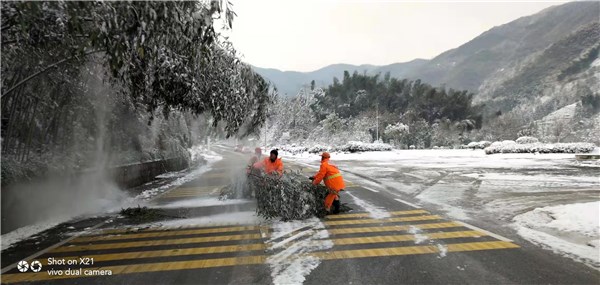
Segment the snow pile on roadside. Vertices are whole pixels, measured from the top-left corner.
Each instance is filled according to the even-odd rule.
[[[584,160],[582,161],[576,161],[571,165],[578,167],[587,167],[600,168],[600,160]]]
[[[321,260],[314,256],[310,255],[311,252],[328,249],[333,247],[333,242],[329,239],[329,235],[323,223],[318,218],[314,218],[302,221],[282,222],[273,224],[271,239],[267,241],[269,251],[274,253],[267,258],[267,262],[271,268],[271,274],[274,284],[302,284],[305,280],[306,276],[320,264]]]
[[[499,142],[495,142],[485,149],[485,154],[508,153],[587,153],[592,151],[596,146],[592,143],[558,143],[554,144],[532,143],[520,144],[509,140]]]
[[[184,176],[187,170],[183,170],[179,171],[167,172],[156,176],[155,178],[158,179],[177,178],[178,177]]]
[[[176,187],[181,185],[194,179],[205,172],[209,171],[211,168],[205,165],[192,170],[185,175],[167,184],[160,187],[155,188],[146,190],[136,196],[133,200],[149,200],[162,193],[168,190]]]
[[[205,151],[203,152],[198,154],[196,154],[200,156],[209,163],[213,163],[219,161],[223,159],[224,158],[217,153],[213,151]]]
[[[557,253],[564,254],[572,258],[592,265],[596,267],[600,267],[600,201],[595,202],[571,204],[538,208],[532,211],[513,217],[514,224],[513,225],[521,236],[530,241],[552,250]]]
[[[190,171],[186,174],[167,184],[160,187],[147,190],[144,191],[135,197],[134,200],[149,200],[157,195],[162,193],[168,190],[181,185],[194,179],[211,169],[210,166],[213,163],[222,159],[222,157],[216,153],[212,151],[205,151],[207,152],[197,153],[200,157],[208,162],[208,164],[201,166]]]
[[[63,220],[56,220],[58,221],[36,224],[19,228],[8,233],[1,235],[1,250],[5,250],[14,244],[27,238],[29,238],[36,234],[37,234],[54,227],[63,222]]]

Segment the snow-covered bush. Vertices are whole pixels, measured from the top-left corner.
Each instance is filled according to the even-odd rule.
[[[467,146],[463,146],[460,148],[473,149],[483,149],[490,146],[492,143],[488,141],[480,141],[478,142],[472,142],[466,145]]]
[[[382,151],[388,151],[392,150],[392,146],[388,144],[375,142],[376,143],[366,143],[358,141],[350,141],[342,145],[335,146],[315,145],[311,147],[284,145],[276,147],[283,151],[287,152],[291,154],[297,154],[301,153],[306,152],[313,154],[319,154],[323,152],[351,152]]]
[[[319,145],[315,145],[317,146],[310,147],[308,150],[309,153],[320,153],[325,151],[329,151],[330,147]]]
[[[501,142],[495,142],[485,149],[485,154],[508,153],[587,153],[592,151],[596,146],[591,143],[567,143],[545,144],[541,143],[519,144],[513,141],[505,141]]]
[[[279,149],[279,150],[287,152],[291,154],[297,154],[301,153],[306,152],[310,149],[309,148],[304,146],[288,145],[282,145],[276,148]]]
[[[529,136],[521,136],[523,137],[519,137],[516,141],[516,143],[521,144],[528,144],[537,143],[540,141],[537,138]]]
[[[355,141],[351,141],[346,144],[340,147],[334,148],[335,151],[342,152],[355,152],[376,151],[388,151],[392,150],[392,146],[388,144],[384,143],[366,143]]]

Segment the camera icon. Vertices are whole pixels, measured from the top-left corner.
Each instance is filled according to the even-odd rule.
[[[24,260],[20,261],[17,265],[17,269],[21,272],[25,272],[29,269],[29,265],[27,261]]]
[[[39,261],[35,260],[30,264],[30,267],[33,272],[37,272],[41,271],[42,267],[42,265]]]

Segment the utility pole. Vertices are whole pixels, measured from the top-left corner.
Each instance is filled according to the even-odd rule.
[[[379,140],[379,125],[378,118],[379,120],[378,113],[378,101],[376,104],[376,142],[380,141]]]
[[[265,116],[265,120],[264,129],[265,127],[264,136],[264,149],[266,153],[267,149],[267,119]]]

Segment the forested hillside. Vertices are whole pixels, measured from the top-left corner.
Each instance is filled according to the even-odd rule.
[[[233,12],[227,3],[218,1],[184,2],[134,2],[67,1],[63,2],[2,2],[2,184],[21,178],[41,175],[48,171],[61,171],[137,162],[184,155],[195,140],[201,140],[216,127],[225,135],[242,135],[254,133],[264,120],[266,107],[272,100],[267,82],[238,59],[231,45],[215,31],[215,20],[222,19],[231,27]]]
[[[480,128],[482,123],[481,106],[472,105],[473,94],[463,91],[434,87],[420,81],[400,80],[387,74],[382,78],[378,75],[372,76],[355,72],[351,75],[346,71],[341,82],[335,77],[332,84],[325,89],[303,90],[296,98],[279,98],[269,124],[274,142],[279,143],[306,141],[307,144],[341,144],[353,140],[368,142],[378,139],[405,147],[412,146],[426,148],[437,146],[453,146],[463,144],[469,140],[468,135],[471,130]]]

